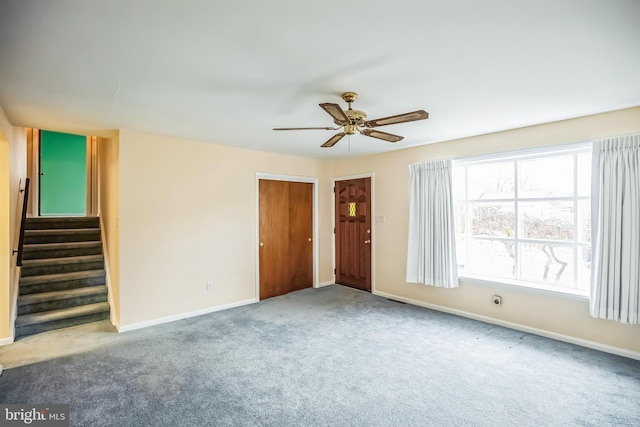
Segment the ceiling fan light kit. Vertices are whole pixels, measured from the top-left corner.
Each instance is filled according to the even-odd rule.
[[[324,148],[332,147],[346,135],[352,135],[357,132],[365,136],[371,137],[394,143],[402,140],[405,137],[372,129],[370,128],[427,119],[429,115],[426,111],[422,110],[367,121],[367,115],[364,111],[352,109],[352,104],[357,98],[357,93],[353,92],[345,92],[341,96],[344,101],[348,104],[348,110],[343,110],[338,104],[332,103],[323,103],[318,105],[332,117],[336,127],[276,128],[272,129],[277,131],[290,130],[338,130],[342,128],[342,131],[334,135],[327,141],[320,146]]]

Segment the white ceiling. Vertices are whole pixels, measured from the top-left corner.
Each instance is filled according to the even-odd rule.
[[[106,129],[131,129],[253,149],[316,158],[329,158],[385,151],[575,117],[640,105],[640,0],[465,0],[323,1],[247,0],[224,1],[152,0],[3,0],[0,7],[0,104],[13,125],[65,131],[72,129],[94,134]],[[406,136],[397,145],[356,134],[329,149],[319,148],[334,132],[327,130],[275,132],[272,127],[333,126],[331,118],[317,105],[322,102],[343,103],[339,95],[346,90],[360,94],[353,107],[366,111],[370,119],[423,109],[431,113],[428,120],[385,127],[379,130]]]

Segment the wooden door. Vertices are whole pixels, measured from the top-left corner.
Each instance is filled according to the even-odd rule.
[[[371,178],[366,178],[356,179],[336,182],[335,191],[335,202],[336,210],[335,214],[336,268],[336,283],[364,290],[371,291],[371,201]]]
[[[313,281],[313,227],[312,223],[313,215],[313,188],[311,183],[293,182],[289,182],[289,248],[290,254],[289,261],[290,283],[290,291],[300,290],[305,288],[312,287]]]
[[[260,299],[264,299],[313,286],[313,254],[312,229],[313,189],[312,184],[307,183],[267,180],[259,180],[259,233]]]
[[[260,300],[285,293],[284,286],[288,279],[288,268],[283,267],[289,263],[289,243],[288,239],[289,217],[289,198],[288,183],[281,181],[259,180],[259,228],[260,244],[259,251],[260,259],[259,263],[260,271]]]

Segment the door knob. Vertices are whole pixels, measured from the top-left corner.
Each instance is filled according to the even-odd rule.
[[[264,246],[264,243],[262,242],[260,242],[259,246],[262,247]]]
[[[371,240],[365,240],[364,243],[366,244],[370,244],[371,242]]]
[[[308,241],[311,242],[312,240],[312,238],[308,238]]]

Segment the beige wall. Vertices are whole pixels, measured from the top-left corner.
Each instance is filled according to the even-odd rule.
[[[119,326],[120,312],[119,235],[118,223],[119,219],[119,133],[115,132],[111,137],[102,137],[98,139],[98,165],[99,187],[99,214],[104,228],[103,233],[105,237],[104,244],[106,248],[105,257],[107,263],[111,308],[111,318],[113,323]]]
[[[385,215],[385,223],[376,225],[374,240],[375,260],[375,290],[424,304],[436,305],[450,311],[460,311],[476,317],[486,316],[491,321],[514,324],[614,347],[640,353],[640,325],[627,325],[592,318],[589,314],[587,302],[509,289],[497,288],[463,280],[459,289],[445,290],[405,282],[410,184],[408,165],[415,162],[463,157],[530,147],[588,141],[602,137],[640,132],[640,107],[626,110],[453,141],[402,150],[374,156],[333,161],[329,164],[330,175],[334,177],[371,172],[375,174],[375,215]],[[503,306],[497,307],[491,303],[491,297],[496,291],[503,296]]]
[[[12,339],[13,333],[11,329],[11,315],[12,301],[16,298],[13,294],[18,272],[15,263],[16,258],[12,255],[12,251],[16,246],[21,210],[19,189],[23,187],[26,176],[26,136],[24,128],[17,128],[10,125],[2,108],[0,108],[0,343]]]
[[[120,328],[137,324],[256,299],[256,173],[269,173],[320,178],[320,182],[328,182],[323,174],[321,161],[244,150],[230,147],[122,130],[119,143],[119,188]],[[324,252],[320,262],[321,281],[331,280],[331,259]],[[325,217],[320,225],[326,233],[320,238],[323,245],[331,239]],[[330,199],[328,186],[321,186],[320,201]],[[213,282],[213,291],[206,292],[207,281]]]

